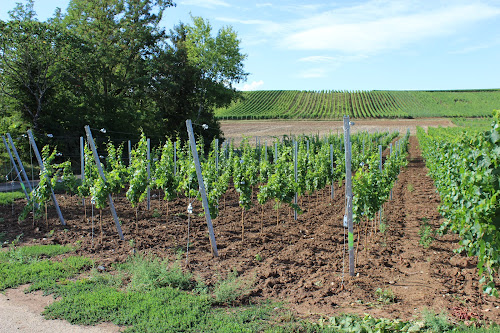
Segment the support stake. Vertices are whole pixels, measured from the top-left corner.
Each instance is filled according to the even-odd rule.
[[[29,137],[30,143],[33,148],[35,155],[42,170],[46,170],[45,169],[43,162],[36,144],[32,133],[30,129],[27,132]],[[57,213],[62,225],[66,225],[66,223],[63,217],[59,206],[53,190],[54,189],[50,188],[51,192],[51,196],[55,206]],[[50,180],[49,183],[50,185]]]
[[[188,131],[190,145],[195,164],[200,193],[201,193],[203,206],[204,207],[205,215],[209,232],[210,241],[214,257],[218,257],[218,253],[217,248],[216,241],[213,229],[209,207],[204,184],[199,158],[196,146],[196,142],[194,136],[191,119],[187,119],[186,122],[187,131]]]
[[[87,135],[87,139],[90,144],[95,161],[100,175],[103,181],[106,182],[106,180],[99,158],[92,135],[89,125],[85,125],[85,130]],[[119,220],[117,216],[111,194],[108,194],[108,198],[111,212],[113,216],[117,231],[121,240],[124,240],[124,238]]]

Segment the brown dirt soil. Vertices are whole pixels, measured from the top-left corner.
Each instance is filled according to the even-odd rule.
[[[239,120],[237,121],[221,121],[221,127],[225,137],[234,141],[237,146],[242,139],[242,134],[248,137],[255,137],[259,138],[262,144],[266,141],[270,143],[277,137],[284,135],[318,134],[321,136],[329,134],[335,134],[342,133],[343,121],[291,120]],[[409,128],[412,135],[416,135],[416,127],[419,126],[424,128],[441,126],[443,127],[456,126],[447,118],[420,118],[418,119],[351,119],[355,124],[351,128],[352,133],[362,131],[366,131],[372,133],[378,131],[398,131],[403,135]]]
[[[418,232],[425,219],[436,230],[442,221],[438,211],[439,199],[421,156],[416,138],[410,137],[409,165],[402,170],[393,192],[393,200],[385,204],[385,221],[388,229],[383,233],[372,231],[373,222],[355,228],[355,243],[357,255],[356,276],[350,277],[348,271],[348,258],[343,256],[345,245],[342,223],[344,211],[344,186],[335,185],[335,200],[330,199],[330,186],[316,194],[300,199],[304,212],[295,222],[287,206],[280,208],[278,218],[271,202],[262,207],[254,200],[254,207],[244,213],[245,234],[241,239],[241,210],[234,190],[230,190],[221,201],[221,216],[213,221],[220,258],[212,258],[206,223],[198,214],[202,212],[200,203],[195,200],[190,229],[189,265],[185,266],[188,223],[186,214],[187,198],[182,198],[170,203],[170,213],[166,216],[166,203],[153,197],[150,212],[142,204],[139,214],[139,232],[136,231],[134,211],[123,196],[116,198],[115,203],[126,241],[119,240],[109,209],[103,211],[103,234],[101,243],[98,219],[99,212],[94,212],[95,229],[93,240],[90,207],[87,207],[88,222],[84,218],[84,208],[78,198],[65,195],[57,195],[68,226],[62,227],[53,208],[49,210],[48,228],[43,220],[32,225],[31,219],[18,223],[17,218],[25,202],[21,199],[12,206],[0,206],[0,230],[7,232],[10,238],[23,233],[23,243],[63,244],[81,242],[78,254],[95,258],[99,264],[109,267],[111,263],[125,260],[132,253],[131,240],[137,250],[173,260],[180,257],[185,268],[211,285],[235,268],[241,276],[255,280],[255,287],[250,296],[257,299],[272,299],[285,302],[301,316],[331,315],[341,313],[371,314],[377,317],[412,319],[427,308],[439,314],[443,310],[458,318],[464,314],[474,314],[483,319],[500,323],[500,301],[482,294],[478,281],[476,259],[452,252],[459,245],[456,235],[437,236],[427,250],[420,245]],[[392,304],[378,302],[377,288],[392,290],[396,298]],[[261,233],[261,213],[265,216]]]

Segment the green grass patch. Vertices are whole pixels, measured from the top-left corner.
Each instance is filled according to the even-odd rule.
[[[87,269],[93,265],[93,261],[89,259],[77,256],[70,257],[66,258],[59,262],[43,259],[70,252],[74,250],[71,246],[51,245],[36,245],[16,248],[13,245],[8,251],[0,252],[0,290],[4,290],[8,288],[13,288],[23,284],[32,283],[27,291],[43,289],[56,284],[56,281],[69,278],[74,276],[83,270]]]
[[[461,127],[465,127],[469,129],[474,129],[481,130],[481,131],[490,129],[493,120],[490,116],[486,118],[456,118],[452,119],[452,122],[457,126]]]
[[[225,290],[239,291],[244,283],[233,273],[215,287],[212,293],[202,281],[197,282],[190,273],[183,272],[178,262],[171,263],[152,256],[139,254],[129,258],[124,264],[115,265],[116,271],[100,273],[93,269],[89,278],[77,281],[62,280],[59,284],[49,286],[44,291],[62,299],[46,308],[44,314],[49,318],[58,318],[67,320],[75,324],[95,324],[106,321],[121,325],[127,326],[126,332],[249,332],[264,331],[271,326],[269,320],[275,311],[275,306],[271,304],[222,308],[214,306],[221,301],[217,295],[222,285]],[[230,298],[234,301],[242,293],[238,292]]]
[[[0,192],[0,205],[7,205],[11,204],[14,200],[25,198],[25,196],[23,192],[21,191],[16,191],[12,192]]]
[[[54,245],[35,245],[31,246],[16,247],[12,246],[8,251],[0,253],[0,263],[11,262],[28,262],[40,259],[53,257],[62,254],[74,251],[74,247],[70,246]]]
[[[118,269],[127,273],[130,277],[130,282],[127,287],[130,291],[144,292],[164,287],[168,287],[177,288],[183,290],[190,290],[193,285],[193,276],[188,272],[183,272],[179,262],[170,264],[168,260],[164,260],[148,255],[137,254],[131,257],[123,264],[118,266]]]

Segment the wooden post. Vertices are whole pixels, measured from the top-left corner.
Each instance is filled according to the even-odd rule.
[[[295,139],[293,143],[294,145],[294,167],[295,181],[297,184],[298,180],[298,162],[298,144],[296,140]],[[297,206],[298,200],[298,194],[299,193],[295,192],[294,202]],[[294,212],[294,220],[297,220],[297,210],[295,207]]]
[[[346,213],[348,232],[349,265],[349,272],[350,276],[355,276],[355,270],[354,263],[355,259],[354,254],[354,246],[353,223],[353,211],[352,202],[353,198],[352,189],[351,157],[350,127],[349,116],[344,116],[343,121],[345,155],[346,185]]]
[[[150,144],[150,140],[151,139],[147,138],[147,183],[148,181],[147,190],[147,210],[150,210],[151,201],[150,198],[150,181],[151,177],[150,172],[150,149],[151,151]]]
[[[87,140],[90,144],[91,148],[98,171],[103,181],[106,182],[106,180],[101,164],[90,129],[91,128],[86,124],[85,129],[87,136]],[[112,198],[111,194],[108,194],[108,198],[111,212],[113,216],[116,228],[118,232],[120,239],[124,241],[124,238],[119,220],[118,219]]]
[[[16,172],[18,177],[23,191],[25,195],[27,201],[29,202],[29,198],[30,199],[25,186],[22,178],[21,173],[18,168],[16,162],[15,162],[10,150],[10,149],[6,141],[4,136],[2,134],[2,139],[7,151],[10,158],[10,160]]]
[[[23,176],[26,183],[30,192],[31,193],[33,189],[32,188],[30,181],[26,173],[25,169],[21,160],[18,153],[11,136],[10,133],[6,133],[7,137],[12,148],[12,152],[13,152],[20,169],[21,173],[22,177]]]
[[[27,131],[29,137],[30,143],[32,146],[35,153],[35,155],[42,170],[46,170],[45,169],[42,158],[41,157],[38,149],[34,140],[33,133],[32,135],[31,129]],[[54,193],[53,189],[48,185],[50,187],[51,191],[51,196],[55,206],[57,213],[62,225],[66,225],[66,223],[62,215],[61,211]],[[49,183],[50,185],[50,180]]]
[[[334,170],[334,163],[333,148],[333,144],[330,144],[330,154],[331,164],[332,176],[331,193],[331,198],[333,201],[334,197],[334,184],[335,180],[333,176]]]
[[[81,166],[81,180],[83,184],[83,182],[85,178],[85,166],[84,147],[84,138],[82,137],[80,137],[80,148]],[[82,205],[85,206],[85,197],[83,197],[82,200]]]
[[[196,142],[194,136],[191,119],[186,120],[186,125],[188,133],[190,145],[193,157],[195,164],[200,193],[201,193],[204,210],[208,228],[210,241],[212,248],[212,252],[214,257],[218,257],[218,253],[217,248],[216,241],[213,229],[209,207],[202,175],[201,167],[196,146]]]

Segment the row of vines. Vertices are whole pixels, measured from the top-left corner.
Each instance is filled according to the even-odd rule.
[[[211,216],[215,218],[219,215],[225,193],[232,187],[238,193],[241,210],[241,238],[245,237],[245,212],[257,201],[262,207],[261,222],[264,218],[264,204],[270,201],[275,203],[277,224],[279,220],[279,206],[286,205],[300,213],[301,209],[301,198],[305,195],[312,195],[327,186],[342,182],[345,177],[345,155],[343,137],[332,135],[324,138],[303,136],[292,139],[286,137],[269,145],[251,146],[246,138],[237,148],[226,142],[220,146],[214,140],[209,151],[199,157]],[[124,145],[106,144],[106,153],[100,159],[106,180],[100,176],[88,145],[84,146],[84,173],[80,182],[69,172],[70,168],[68,161],[61,165],[52,163],[55,152],[45,146],[42,153],[51,184],[41,183],[35,194],[55,184],[54,180],[59,176],[67,191],[87,199],[100,211],[108,205],[108,195],[116,196],[124,194],[136,212],[136,227],[137,223],[137,213],[148,194],[148,189],[157,189],[165,201],[167,213],[169,202],[179,197],[201,200],[195,166],[188,143],[169,139],[161,146],[153,149],[148,160],[148,148],[146,136],[142,135],[140,141],[131,151],[128,163],[124,157]],[[408,133],[395,148],[394,152],[386,157],[383,169],[379,168],[381,161],[379,146],[385,148],[398,136],[397,132],[390,133],[386,132],[371,134],[365,132],[352,135],[352,163],[355,174],[354,183],[354,210],[357,223],[362,215],[370,219],[386,200],[400,169],[404,164]],[[26,207],[26,213],[31,210],[46,211],[50,196],[32,195],[32,201]],[[204,144],[200,139],[197,151],[202,151]]]
[[[447,128],[429,129],[427,134],[423,129],[418,128],[418,138],[422,148],[422,152],[441,198],[440,210],[446,221],[441,228],[442,232],[450,231],[458,234],[461,238],[459,252],[465,252],[470,256],[477,256],[479,273],[482,277],[483,289],[487,294],[499,296],[494,281],[499,276],[500,264],[500,183],[499,179],[500,171],[500,111],[495,111],[492,125],[490,130],[484,132],[468,131],[458,128]]]
[[[490,115],[490,110],[496,107],[500,101],[500,91],[496,90],[486,91],[481,90],[473,91],[310,91],[275,90],[271,91],[254,91],[244,92],[242,100],[234,103],[229,107],[216,110],[216,116],[220,119],[340,119],[346,114],[353,118],[403,118],[426,117],[484,117]]]

